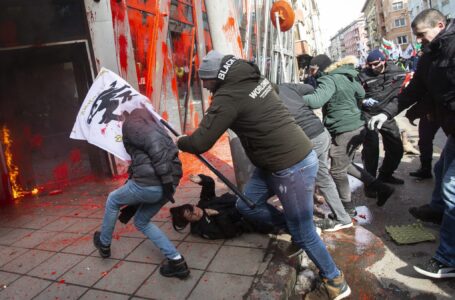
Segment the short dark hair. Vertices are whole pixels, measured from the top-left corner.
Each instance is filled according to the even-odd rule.
[[[443,22],[445,26],[446,24],[447,26],[447,20],[446,16],[436,9],[426,9],[419,13],[414,19],[411,24],[412,28],[414,28],[419,25],[423,24],[427,26],[432,28],[436,27],[436,26],[438,22]]]
[[[177,231],[181,231],[182,230],[187,226],[189,222],[184,216],[184,215],[186,211],[193,212],[193,206],[190,204],[185,204],[183,205],[170,208],[170,211],[173,228]]]

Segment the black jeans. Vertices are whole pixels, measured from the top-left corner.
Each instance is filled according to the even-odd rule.
[[[422,116],[420,119],[418,128],[419,136],[418,147],[419,145],[420,155],[421,167],[425,169],[431,170],[431,165],[433,154],[433,141],[436,134],[440,127],[440,124],[437,122],[428,120],[426,116]]]
[[[362,181],[367,187],[376,179],[366,171],[353,163],[355,152],[363,142],[366,130],[365,126],[355,130],[338,134],[332,134],[332,142],[329,154],[331,158],[331,167],[330,171],[334,180],[341,200],[346,208],[351,204],[351,192],[349,182],[348,174]]]
[[[399,129],[394,119],[385,122],[379,132],[381,134],[385,153],[381,168],[379,170],[380,174],[386,177],[392,175],[400,163],[403,155],[403,146]],[[365,170],[372,175],[376,177],[379,159],[379,136],[377,131],[367,130],[367,131],[363,145],[362,158]]]

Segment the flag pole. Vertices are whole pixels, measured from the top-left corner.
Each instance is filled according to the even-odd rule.
[[[249,208],[254,209],[256,205],[255,204],[252,200],[247,197],[241,192],[238,190],[236,186],[210,163],[206,158],[199,154],[195,154],[196,157],[203,163],[221,180],[243,201],[247,204]],[[167,122],[163,119],[160,119],[160,121],[170,132],[176,136],[179,136],[179,133]]]

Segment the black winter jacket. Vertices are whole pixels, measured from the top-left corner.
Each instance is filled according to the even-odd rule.
[[[435,38],[429,45],[428,50],[421,58],[414,76],[407,88],[399,95],[398,99],[393,101],[386,106],[383,111],[391,118],[395,116],[405,109],[417,102],[424,102],[424,107],[430,107],[431,111],[427,112],[432,114],[434,120],[440,123],[444,131],[449,135],[455,136],[455,24],[454,20],[449,20],[446,28],[438,34]]]
[[[386,63],[386,67],[384,73],[379,74],[375,74],[370,68],[366,68],[361,71],[359,75],[359,78],[365,90],[365,98],[372,98],[380,102],[371,107],[362,107],[362,110],[371,115],[376,115],[390,102],[398,96],[407,73],[399,67],[391,63]]]
[[[164,128],[159,124],[155,120],[146,109],[134,109],[126,119],[122,127],[123,141],[125,147],[132,160],[128,170],[131,179],[141,186],[157,186],[172,182],[174,186],[177,186],[182,175],[182,166],[178,156],[178,149]]]
[[[218,86],[213,96],[213,100],[198,128],[193,134],[179,139],[178,146],[183,151],[193,153],[202,153],[210,149],[220,136],[229,128],[237,134],[248,157],[254,165],[267,171],[273,172],[289,168],[305,158],[312,148],[312,144],[301,128],[297,125],[268,80],[261,77],[259,70],[256,65],[232,56],[225,56],[221,63],[221,68],[218,74]]]
[[[288,109],[291,114],[295,119],[297,124],[301,127],[307,136],[312,139],[324,132],[324,127],[321,121],[314,113],[308,105],[304,102],[302,96],[310,94],[315,90],[312,86],[308,84],[299,84],[287,83],[278,85],[279,91],[279,95],[285,105]]]

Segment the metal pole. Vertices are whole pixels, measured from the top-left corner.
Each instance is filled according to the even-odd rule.
[[[284,82],[288,82],[287,73],[286,75],[285,57],[283,51],[281,31],[278,12],[275,12],[275,16],[277,33],[279,44],[278,42],[280,56],[281,58],[281,65],[282,63],[281,70],[282,75],[283,73]]]
[[[265,4],[264,19],[264,39],[262,53],[262,57],[261,68],[260,70],[263,75],[266,76],[265,72],[266,72],[267,53],[267,49],[269,36],[269,21],[267,16],[268,16],[270,8],[270,0],[265,0]]]
[[[243,201],[247,204],[249,208],[253,209],[256,205],[252,201],[239,191],[235,185],[228,180],[230,179],[227,178],[212,165],[206,158],[199,154],[195,154],[196,157],[203,163],[219,178]],[[172,126],[163,119],[160,119],[160,121],[170,132],[176,136],[180,135]]]

